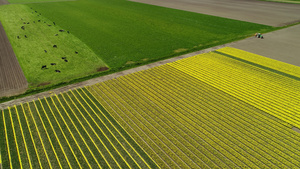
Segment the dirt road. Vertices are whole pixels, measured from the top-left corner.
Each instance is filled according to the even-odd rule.
[[[18,94],[25,92],[28,86],[28,84],[23,72],[15,55],[11,45],[6,34],[2,25],[0,21],[0,97],[6,96],[10,96]]]
[[[300,4],[291,4],[271,2],[255,0],[132,0],[130,1],[138,2],[160,6],[171,8],[184,10],[199,13],[228,18],[245,21],[267,25],[278,27],[278,26],[282,26],[296,22],[300,22]]]

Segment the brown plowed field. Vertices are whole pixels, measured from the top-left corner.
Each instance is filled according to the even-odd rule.
[[[7,96],[9,96],[19,94],[27,90],[28,84],[23,72],[15,55],[12,48],[7,36],[1,23],[0,21],[0,97]]]
[[[199,13],[228,18],[245,21],[267,25],[278,27],[278,26],[282,26],[296,22],[300,22],[300,4],[290,4],[271,2],[262,1],[256,0],[130,0],[133,1],[138,2],[160,6],[177,9],[189,11]]]
[[[3,5],[8,4],[10,3],[6,0],[0,0],[0,5]]]

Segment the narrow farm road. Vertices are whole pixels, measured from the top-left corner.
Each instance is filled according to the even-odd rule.
[[[91,85],[108,80],[139,71],[148,69],[168,63],[176,61],[185,58],[193,56],[198,54],[205,53],[219,49],[224,47],[229,46],[237,48],[254,53],[274,59],[299,66],[300,66],[300,58],[296,56],[300,53],[300,48],[296,45],[300,43],[300,31],[300,24],[295,26],[264,34],[265,39],[260,39],[252,37],[243,40],[222,45],[198,51],[191,53],[168,59],[149,64],[123,71],[100,77],[92,79],[82,82],[66,86],[49,91],[45,92],[6,102],[0,104],[0,109],[4,109],[10,106],[31,101],[40,98],[47,97],[54,94],[54,93],[58,94],[72,89]]]

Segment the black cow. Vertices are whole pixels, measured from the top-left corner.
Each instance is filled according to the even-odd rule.
[[[47,26],[51,26],[53,25],[49,25]]]
[[[26,38],[27,38],[26,34],[25,37]]]
[[[69,34],[69,31],[66,32]]]
[[[56,63],[51,63],[51,65],[56,65]]]
[[[57,48],[57,45],[53,45],[53,48]]]
[[[23,24],[26,24],[26,22],[23,22]]]
[[[18,39],[21,39],[19,38],[21,37],[17,36]]]
[[[41,69],[47,69],[47,66],[45,65],[43,65]]]
[[[55,25],[56,25],[54,21],[53,23]]]
[[[37,13],[37,11],[34,12]]]
[[[55,70],[55,72],[60,73],[62,71],[58,70]]]
[[[23,26],[22,25],[21,29],[25,30],[25,27]]]
[[[55,36],[58,36],[58,34],[55,34]]]
[[[63,29],[59,30],[59,32],[64,32],[66,30],[61,30]]]
[[[64,61],[67,62],[69,61],[65,59]]]
[[[41,20],[38,20],[39,23]]]
[[[78,54],[77,50],[76,52],[75,50],[75,54]]]
[[[30,24],[28,21],[27,24]]]
[[[47,52],[47,50],[43,50],[45,51],[46,54]]]
[[[62,59],[66,59],[66,57],[62,57]]]

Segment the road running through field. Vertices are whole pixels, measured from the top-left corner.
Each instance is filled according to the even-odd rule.
[[[66,86],[45,92],[6,102],[0,104],[0,109],[4,109],[10,106],[16,105],[22,103],[29,102],[36,99],[40,98],[47,97],[54,94],[54,93],[58,94],[72,89],[92,85],[101,82],[119,77],[125,75],[143,70],[145,70],[168,63],[176,61],[185,58],[193,56],[198,54],[205,53],[219,49],[228,46],[235,47],[247,51],[278,60],[296,65],[300,66],[300,59],[299,55],[300,51],[298,44],[300,44],[300,24],[298,25],[265,34],[265,39],[260,39],[252,37],[243,40],[230,43],[206,49],[191,53],[168,59],[149,64],[123,71],[100,77],[92,79],[82,82]]]
[[[26,79],[17,59],[10,43],[3,27],[0,21],[0,97],[6,96],[10,96],[20,94],[26,91],[28,84]]]
[[[292,4],[272,2],[263,1],[255,0],[129,0],[131,1],[154,5],[183,10],[199,13],[222,17],[239,20],[256,23],[272,26],[278,27],[286,25],[297,22],[300,22],[300,4]]]

